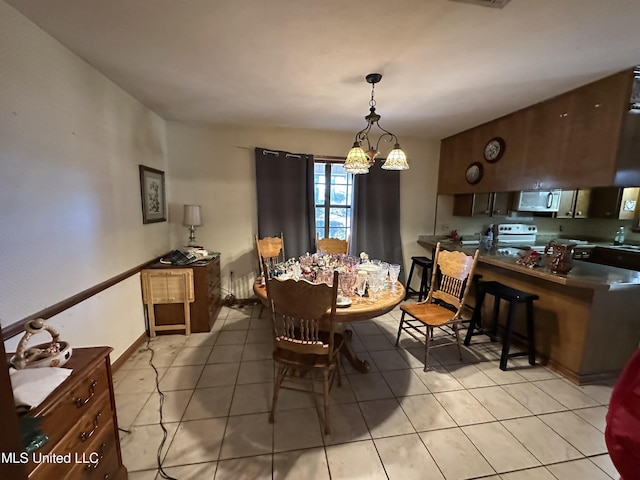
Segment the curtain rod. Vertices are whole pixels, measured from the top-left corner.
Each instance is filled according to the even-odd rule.
[[[344,161],[346,157],[335,156],[327,155],[314,155],[314,159],[321,160],[340,161]],[[263,154],[269,154],[276,155],[280,152],[268,150],[263,150]],[[242,146],[236,146],[236,148],[250,150],[254,150],[254,147]],[[292,154],[286,153],[287,157],[301,158],[301,155]]]

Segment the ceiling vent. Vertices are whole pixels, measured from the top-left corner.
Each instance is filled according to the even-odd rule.
[[[457,2],[473,4],[483,6],[495,8],[503,8],[511,0],[449,0],[451,1],[455,1]]]

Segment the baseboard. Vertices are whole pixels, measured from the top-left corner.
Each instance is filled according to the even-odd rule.
[[[142,345],[146,343],[148,337],[146,332],[143,332],[139,338],[125,350],[121,356],[116,360],[112,364],[112,373],[115,373]]]

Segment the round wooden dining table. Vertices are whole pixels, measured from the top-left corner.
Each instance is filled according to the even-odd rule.
[[[345,341],[341,349],[343,355],[356,370],[365,373],[369,371],[369,365],[367,361],[359,359],[353,350],[351,342],[352,332],[348,327],[349,323],[371,319],[386,314],[395,308],[405,298],[405,291],[404,287],[400,282],[396,282],[396,286],[395,291],[389,288],[377,293],[375,300],[370,300],[368,296],[361,298],[357,296],[349,297],[352,301],[350,305],[346,307],[338,307],[336,310],[336,322],[340,323],[336,326],[336,330],[343,332]],[[265,307],[268,307],[266,288],[262,281],[262,277],[258,277],[254,283],[253,288],[255,294]]]

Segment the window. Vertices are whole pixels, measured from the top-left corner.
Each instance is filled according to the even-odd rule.
[[[351,233],[351,209],[353,194],[353,175],[345,171],[341,163],[331,163],[326,161],[316,160],[314,170],[315,219],[317,237],[322,238],[332,238],[347,239]]]

